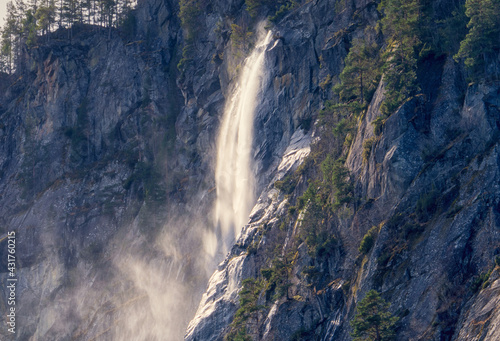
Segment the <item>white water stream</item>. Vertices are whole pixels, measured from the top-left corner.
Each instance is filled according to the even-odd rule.
[[[222,239],[223,245],[219,245],[218,249],[226,253],[246,223],[250,212],[255,202],[255,175],[253,169],[253,158],[252,153],[254,116],[258,101],[259,94],[265,81],[265,55],[266,49],[271,40],[271,32],[259,39],[252,54],[246,59],[237,84],[230,100],[227,101],[217,143],[217,160],[215,174],[217,196],[215,208],[215,226],[219,229],[218,233]]]

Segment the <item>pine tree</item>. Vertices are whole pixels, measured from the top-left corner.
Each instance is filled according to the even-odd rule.
[[[55,22],[56,10],[55,4],[54,0],[50,0],[47,4],[40,6],[37,10],[35,14],[35,18],[37,23],[37,29],[41,31],[42,35],[46,35],[48,41],[48,33],[50,30],[51,25]]]
[[[2,37],[0,54],[2,58],[2,70],[0,71],[4,71],[10,74],[12,70],[12,38],[10,33],[5,29],[7,26],[2,30]]]
[[[375,89],[379,78],[379,72],[380,64],[379,59],[378,46],[374,43],[368,43],[362,39],[353,39],[351,48],[345,60],[345,66],[340,76],[341,84],[334,89],[339,93],[340,101],[344,103],[348,103],[354,101],[358,102],[364,106]]]
[[[199,21],[199,17],[203,13],[200,0],[180,0],[179,3],[180,8],[179,17],[181,21],[183,29],[185,32],[186,42],[189,44],[193,43],[197,35],[200,28]]]
[[[73,34],[73,29],[72,29],[74,24],[77,23],[79,15],[78,14],[78,1],[76,0],[63,0],[63,8],[62,12],[63,18],[62,17],[63,26],[67,27],[69,28],[68,33],[68,37],[71,41]]]
[[[107,27],[112,27],[115,13],[115,6],[116,4],[114,0],[100,0],[101,16],[101,18],[102,26]]]
[[[27,9],[26,13],[22,22],[21,35],[22,39],[26,44],[29,48],[30,47],[36,44],[37,34],[36,17],[35,19],[34,13],[32,9]]]
[[[15,7],[11,1],[7,5],[7,13],[6,22],[1,32],[1,49],[0,53],[6,63],[4,67],[6,72],[11,73],[13,65],[14,59],[14,47],[16,36],[19,30],[17,23],[16,16],[16,11]]]
[[[378,8],[386,15],[381,21],[384,33],[387,37],[387,47],[382,58],[385,60],[383,69],[386,86],[386,99],[382,105],[382,111],[387,115],[391,114],[406,99],[414,95],[418,90],[416,71],[417,69],[417,57],[422,46],[420,26],[422,17],[420,0],[382,0]]]
[[[457,60],[463,58],[466,66],[475,74],[486,73],[486,70],[481,68],[486,66],[488,55],[495,49],[500,48],[500,23],[498,18],[500,17],[500,0],[466,0],[466,16],[471,19],[467,25],[469,30],[464,40],[461,42],[459,52],[453,57]]]
[[[356,309],[357,313],[351,323],[353,330],[351,336],[354,337],[354,341],[370,340],[375,341],[386,341],[393,340],[395,335],[394,328],[398,320],[398,317],[393,317],[389,311],[389,303],[382,299],[377,291],[371,289],[364,298],[359,303]]]

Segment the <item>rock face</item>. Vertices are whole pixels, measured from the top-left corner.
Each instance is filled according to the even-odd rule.
[[[374,26],[379,18],[375,3],[362,1],[304,1],[273,24],[273,41],[266,53],[267,76],[270,80],[256,107],[254,150],[259,198],[239,239],[212,275],[214,265],[226,255],[211,255],[206,244],[214,223],[210,220],[215,195],[213,170],[216,138],[225,101],[231,95],[238,68],[251,46],[235,46],[230,24],[256,29],[258,18],[249,17],[243,0],[200,2],[204,15],[198,18],[197,38],[191,43],[179,21],[177,1],[147,0],[135,10],[136,25],[133,32],[101,32],[95,27],[75,27],[72,42],[65,40],[66,31],[55,32],[49,42],[25,52],[16,74],[0,76],[0,282],[7,283],[6,232],[16,231],[17,331],[15,337],[0,328],[1,339],[37,340],[222,340],[234,327],[244,280],[263,278],[278,255],[288,264],[286,293],[276,297],[267,293],[255,298],[258,308],[244,324],[246,333],[254,340],[351,340],[349,322],[354,315],[356,303],[371,289],[379,290],[399,319],[397,340],[477,340],[497,338],[498,269],[494,259],[500,252],[500,191],[499,187],[500,83],[465,84],[463,71],[451,58],[431,56],[420,72],[433,75],[422,83],[422,95],[409,99],[386,120],[378,136],[372,127],[384,98],[384,85],[381,81],[365,115],[359,121],[345,161],[357,199],[322,222],[336,243],[318,257],[301,242],[291,255],[287,253],[300,236],[306,212],[298,208],[299,199],[315,175],[306,171],[324,129],[317,116],[331,95],[329,80],[337,81],[352,38],[364,36],[366,26]],[[361,239],[372,226],[380,227],[373,248],[363,256],[358,251]],[[187,43],[195,51],[178,71],[177,66]],[[7,311],[7,289],[2,285],[1,311]],[[293,188],[284,186],[293,174],[298,174]],[[436,1],[436,8],[446,5],[446,1]]]
[[[73,41],[66,40],[66,31],[55,32],[48,43],[24,53],[22,65],[13,76],[2,75],[0,106],[0,163],[1,281],[5,284],[8,276],[5,232],[16,232],[16,260],[18,285],[16,292],[16,334],[12,335],[3,327],[0,338],[24,340],[161,339],[168,332],[172,340],[181,339],[188,319],[196,305],[207,277],[204,261],[182,257],[192,246],[200,243],[199,232],[182,228],[191,225],[209,209],[208,205],[189,206],[200,198],[190,195],[202,180],[189,174],[186,169],[195,170],[200,162],[188,153],[177,153],[175,122],[185,101],[176,83],[176,50],[178,43],[179,25],[176,2],[151,1],[143,4],[136,10],[136,32],[127,34],[119,31],[101,32],[96,27],[73,27]],[[7,289],[2,285],[1,312],[7,311]],[[183,277],[195,278],[192,286],[180,286]],[[175,314],[164,314],[164,310],[172,305],[179,306]]]
[[[499,253],[498,213],[498,118],[496,105],[499,83],[466,86],[461,70],[451,58],[433,57],[421,72],[434,74],[423,85],[423,95],[410,99],[385,120],[381,134],[375,135],[372,122],[380,115],[380,104],[384,98],[384,82],[380,84],[366,114],[360,122],[346,162],[359,202],[352,208],[354,213],[336,216],[332,229],[337,241],[337,247],[328,258],[317,265],[302,245],[298,247],[286,298],[274,299],[256,297],[257,302],[266,306],[246,320],[245,331],[253,340],[287,340],[292,339],[351,340],[349,320],[354,316],[356,303],[371,289],[377,289],[391,304],[391,311],[400,318],[397,336],[398,340],[452,340],[495,335],[494,284],[477,289],[477,276],[495,267],[494,257]],[[304,103],[314,112],[320,109],[321,88],[307,85],[318,84],[326,74],[339,75],[348,39],[358,36],[363,25],[372,24],[378,18],[374,9],[354,2],[330,21],[318,13],[335,13],[334,4],[322,0],[298,7],[276,25],[281,39],[267,57],[279,61],[269,71],[278,86],[267,93],[262,100],[267,110],[276,114],[281,111],[274,99],[288,93],[293,95],[294,104],[291,116],[296,118],[297,104]],[[304,191],[307,178],[303,176],[292,194],[277,191],[272,185],[264,190],[243,233],[230,254],[212,277],[195,316],[187,330],[186,340],[221,340],[234,328],[233,317],[241,304],[233,288],[236,282],[241,289],[244,279],[260,278],[273,261],[268,248],[280,245],[283,255],[290,241],[297,236],[300,219],[283,227],[282,222],[291,219],[286,206]],[[363,236],[374,225],[380,227],[373,249],[365,256],[359,254],[358,247]],[[309,288],[303,270],[313,263],[326,281],[322,287]],[[347,19],[352,12],[364,8],[366,12],[362,21],[354,24]],[[362,160],[367,139],[371,144],[367,160]],[[471,335],[472,323],[481,323],[483,329],[475,328]],[[283,180],[285,173],[279,173],[272,181]],[[332,33],[347,30],[344,36]],[[317,58],[310,59],[309,54],[312,50]],[[288,163],[285,155],[281,163]]]

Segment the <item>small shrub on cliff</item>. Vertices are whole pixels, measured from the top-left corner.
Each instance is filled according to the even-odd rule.
[[[363,163],[367,163],[370,156],[373,145],[376,143],[377,139],[377,137],[375,136],[365,140],[363,143],[363,150],[362,155]]]
[[[279,180],[274,183],[274,187],[279,190],[283,192],[285,194],[291,194],[294,190],[296,186],[296,180],[292,174],[290,174],[286,176],[281,180]]]
[[[271,267],[260,271],[267,283],[266,288],[266,299],[270,299],[277,300],[283,297],[289,298],[288,294],[288,290],[291,285],[291,274],[296,255],[290,254],[283,256],[279,256],[273,259]]]
[[[250,43],[251,38],[253,34],[248,28],[244,26],[240,26],[236,24],[231,24],[231,42],[234,52],[241,57],[241,52],[245,52],[249,49]]]
[[[185,31],[186,35],[186,40],[191,43],[196,37],[199,31],[200,27],[200,17],[202,13],[203,15],[202,1],[198,0],[180,0],[179,5],[180,6],[179,17],[181,21],[182,27]]]
[[[349,204],[353,199],[353,186],[349,177],[349,171],[345,164],[345,160],[342,158],[335,160],[329,154],[324,161],[320,165],[326,190],[330,192],[330,199],[333,210],[336,210],[345,204]]]
[[[383,127],[385,123],[385,119],[386,119],[385,115],[380,115],[382,116],[378,116],[372,123],[374,131],[374,134],[377,136],[381,135]]]
[[[288,11],[296,7],[299,4],[293,0],[245,0],[247,11],[250,15],[253,18],[257,17],[258,13],[266,10],[274,13],[269,18],[270,21],[275,22],[279,21]]]
[[[265,307],[257,304],[263,288],[263,281],[253,278],[247,278],[242,283],[242,288],[239,294],[240,307],[237,311],[231,324],[229,333],[224,337],[224,341],[250,341],[252,340],[246,331],[246,321],[257,311]]]
[[[366,233],[361,242],[358,250],[363,254],[367,254],[372,248],[375,242],[376,235],[378,234],[378,230],[379,230],[377,226],[374,226]]]
[[[200,0],[180,0],[179,5],[180,7],[179,16],[185,36],[185,45],[183,49],[182,57],[177,66],[179,70],[183,70],[187,64],[191,61],[195,52],[194,45],[202,27],[201,22],[201,16],[204,10],[204,2]]]
[[[385,83],[385,98],[381,106],[381,111],[387,116],[391,115],[406,100],[417,94],[420,90],[417,78],[418,61],[431,52],[433,44],[433,35],[429,29],[430,22],[426,6],[419,0],[381,0],[378,9],[383,15],[379,23],[386,38],[386,48],[382,57],[384,61],[383,70],[383,79]]]
[[[471,287],[470,287],[472,292],[475,293],[482,289],[486,288],[489,284],[489,278],[491,274],[492,270],[492,269],[485,273],[482,273],[475,278],[472,282]]]

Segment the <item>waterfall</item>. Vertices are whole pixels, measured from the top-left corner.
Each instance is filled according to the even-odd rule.
[[[238,236],[241,229],[247,221],[250,212],[255,201],[255,176],[253,170],[252,144],[253,140],[254,113],[258,103],[258,96],[265,81],[264,77],[265,51],[271,39],[271,31],[260,39],[251,55],[245,60],[238,83],[235,87],[230,100],[226,102],[223,118],[217,144],[217,157],[215,175],[216,185],[215,226],[219,229],[218,233],[223,241],[222,249],[224,253]]]

